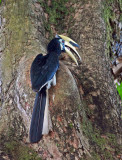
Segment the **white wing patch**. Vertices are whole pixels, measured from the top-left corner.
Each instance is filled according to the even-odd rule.
[[[56,72],[55,74],[51,80],[46,82],[39,90],[39,91],[46,85],[47,85],[47,89],[50,89],[51,85],[55,86],[56,84]]]
[[[55,86],[56,84],[56,73],[50,81],[48,81],[47,85],[47,89],[50,89],[51,85]]]

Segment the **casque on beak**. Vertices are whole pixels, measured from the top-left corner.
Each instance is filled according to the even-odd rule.
[[[68,48],[70,48],[73,52],[74,50],[74,52],[78,57],[80,60],[81,62],[81,58],[79,54],[76,49],[77,48],[79,48],[79,45],[74,41],[70,38],[66,36],[62,35],[59,35],[59,37],[61,37],[65,42],[65,52],[72,58],[74,62],[78,65],[78,64],[77,60],[73,54]]]

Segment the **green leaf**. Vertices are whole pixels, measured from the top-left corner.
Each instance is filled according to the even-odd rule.
[[[122,81],[120,85],[116,84],[117,86],[117,90],[121,98],[122,101]]]

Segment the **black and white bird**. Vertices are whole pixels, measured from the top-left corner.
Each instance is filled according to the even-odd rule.
[[[47,55],[43,56],[42,54],[37,55],[32,64],[30,73],[31,77],[32,88],[36,93],[37,91],[36,96],[33,111],[32,116],[30,130],[30,142],[32,143],[36,143],[41,139],[43,135],[48,134],[51,129],[52,129],[52,125],[49,112],[48,109],[48,90],[51,86],[51,85],[55,86],[56,84],[56,73],[59,67],[59,57],[62,52],[66,52],[75,62],[78,66],[78,63],[75,57],[72,53],[71,50],[77,55],[80,60],[82,59],[75,48],[80,46],[74,41],[68,37],[67,37],[63,35],[56,35],[56,37],[50,41],[50,42],[47,47]]]

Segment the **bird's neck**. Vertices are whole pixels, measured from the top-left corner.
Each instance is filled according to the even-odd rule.
[[[61,52],[60,48],[59,51],[57,48],[57,50],[50,52],[48,52],[48,54],[52,54],[56,56],[60,56]]]

